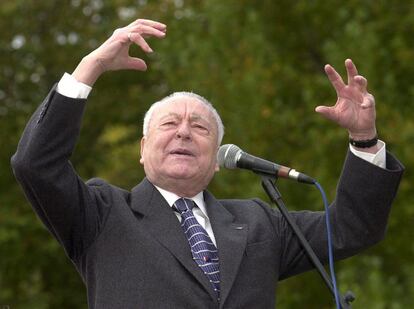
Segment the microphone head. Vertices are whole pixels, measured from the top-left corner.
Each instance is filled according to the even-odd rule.
[[[239,158],[242,151],[239,147],[233,144],[227,144],[220,146],[217,156],[218,163],[220,167],[228,168],[229,169],[233,169],[237,168],[237,162]]]

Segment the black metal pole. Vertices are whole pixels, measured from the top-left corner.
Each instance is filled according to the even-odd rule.
[[[258,174],[262,177],[262,185],[265,191],[268,195],[271,200],[278,208],[283,216],[286,220],[296,236],[297,236],[306,253],[314,265],[321,276],[323,280],[334,297],[335,299],[335,294],[333,286],[331,279],[324,268],[319,259],[304,236],[302,232],[292,218],[283,201],[280,193],[275,185],[276,177],[262,174]],[[340,304],[342,309],[351,309],[350,301],[351,303],[355,298],[352,292],[348,291],[343,298],[340,294]]]

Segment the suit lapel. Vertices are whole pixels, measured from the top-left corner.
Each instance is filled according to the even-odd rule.
[[[220,283],[221,295],[220,304],[223,305],[230,291],[236,277],[245,249],[247,241],[248,228],[246,224],[237,224],[234,220],[234,216],[223,207],[209,192],[205,191],[204,196],[208,213],[218,248],[220,265]]]
[[[178,221],[173,211],[166,201],[155,187],[145,178],[141,183],[132,190],[131,199],[131,208],[135,211],[143,215],[142,223],[146,225],[146,230],[165,247],[169,250],[174,257],[187,269],[208,292],[215,301],[216,297],[207,278],[193,260],[190,250],[188,242]]]

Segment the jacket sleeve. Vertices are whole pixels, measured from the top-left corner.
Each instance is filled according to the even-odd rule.
[[[75,146],[80,131],[82,116],[85,108],[86,100],[68,98],[56,92],[56,84],[31,118],[26,127],[20,141],[16,152],[11,159],[11,164],[15,175],[33,208],[46,227],[63,246],[68,256],[72,259],[79,257],[95,238],[106,215],[108,206],[100,193],[99,187],[105,184],[101,182],[93,182],[87,186],[78,175],[69,160]]]
[[[389,213],[403,173],[403,166],[391,154],[387,153],[386,170],[371,164],[349,152],[348,153],[337,189],[336,198],[329,208],[330,219],[335,260],[343,259],[352,256],[382,240],[385,234]],[[280,280],[313,268],[312,264],[290,227],[277,210],[270,209],[262,205],[271,220],[282,249],[279,268],[280,272]],[[323,264],[328,263],[327,237],[324,212],[300,211],[289,212],[317,255]]]

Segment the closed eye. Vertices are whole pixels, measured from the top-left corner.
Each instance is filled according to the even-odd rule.
[[[195,123],[194,125],[193,123],[193,127],[200,130],[207,132],[209,132],[209,131],[207,127],[201,124],[197,123]]]
[[[202,129],[208,129],[206,127],[200,124],[194,124],[194,127]]]
[[[195,123],[191,126],[195,129],[200,132],[205,133],[203,134],[208,134],[210,131],[207,126],[203,125],[199,123]]]
[[[164,122],[160,125],[166,127],[172,126],[176,126],[177,124],[177,122],[175,121],[168,121]]]

